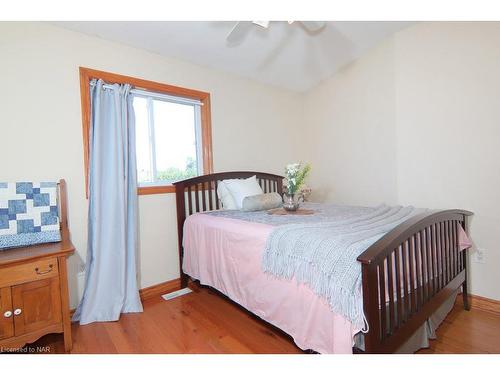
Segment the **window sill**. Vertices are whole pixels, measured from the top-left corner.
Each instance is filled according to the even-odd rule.
[[[172,185],[166,185],[162,186],[150,186],[138,187],[138,195],[143,195],[160,194],[171,193],[175,193],[175,187]]]

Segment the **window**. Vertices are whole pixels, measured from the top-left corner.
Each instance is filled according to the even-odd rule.
[[[134,95],[133,102],[136,120],[136,145],[138,182],[140,187],[147,186],[159,186],[203,174],[203,169],[201,143],[201,114],[199,101],[187,102],[179,102],[174,99],[163,99],[146,95]]]
[[[102,79],[109,83],[128,83],[132,85],[133,102],[136,124],[136,143],[138,187],[138,194],[150,194],[175,192],[172,182],[212,172],[212,166],[210,112],[210,94],[202,92],[163,84],[84,68],[80,68],[82,104],[82,114],[84,138],[84,154],[87,188],[88,186],[88,162],[90,115],[89,83],[93,79]]]

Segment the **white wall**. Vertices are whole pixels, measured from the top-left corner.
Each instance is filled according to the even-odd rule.
[[[84,192],[84,171],[78,66],[83,66],[211,92],[214,166],[216,171],[240,169],[258,170],[280,173],[287,162],[294,159],[294,143],[297,138],[293,132],[300,118],[300,95],[266,86],[223,73],[63,29],[43,23],[15,23],[1,22],[0,27],[0,70],[2,74],[0,96],[1,119],[0,124],[0,180],[52,180],[63,178],[67,179],[69,198],[69,223],[73,241],[78,253],[70,258],[70,284],[71,306],[77,305],[76,271],[86,255],[86,229],[87,203]],[[176,219],[173,193],[140,197],[140,287],[146,287],[178,277]]]
[[[330,201],[361,204],[386,201],[432,208],[464,208],[476,213],[471,221],[471,235],[476,247],[487,249],[487,264],[471,263],[471,287],[474,294],[500,300],[500,275],[497,270],[500,263],[500,203],[498,189],[500,182],[500,71],[500,23],[421,23],[397,33],[387,41],[307,94],[305,117],[311,131],[313,166],[317,171],[312,182],[312,187],[327,191],[326,199]]]
[[[374,205],[382,201],[393,203],[397,200],[396,181],[396,151],[394,147],[395,141],[394,91],[393,42],[389,41],[380,46],[367,56],[346,67],[331,78],[306,94],[304,104],[305,124],[304,133],[307,137],[307,145],[304,159],[309,161],[313,166],[309,183],[313,188],[313,198],[317,200],[333,201],[356,205]]]
[[[471,263],[472,293],[500,300],[500,275],[497,268],[500,263],[500,89],[500,23],[450,23],[424,23],[400,33],[395,37],[396,77],[396,109],[398,140],[398,194],[400,203],[439,208],[464,208],[475,212],[471,222],[472,239],[477,247],[487,249],[486,264]]]

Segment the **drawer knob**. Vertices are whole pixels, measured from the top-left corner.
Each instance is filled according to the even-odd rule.
[[[52,271],[53,269],[53,265],[51,264],[49,264],[49,269],[45,271],[40,271],[38,267],[35,268],[35,272],[40,275],[46,274]]]
[[[5,311],[4,313],[4,317],[6,318],[10,318],[12,315],[12,311]]]
[[[19,309],[15,309],[14,311],[14,315],[18,316],[19,315],[22,313],[22,310],[18,308]]]

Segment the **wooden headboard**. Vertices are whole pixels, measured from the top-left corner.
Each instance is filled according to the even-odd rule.
[[[217,189],[218,183],[222,180],[247,178],[255,175],[264,192],[276,192],[282,195],[283,181],[283,176],[261,172],[243,171],[232,171],[209,174],[195,177],[173,183],[175,187],[176,193],[177,220],[178,228],[179,256],[180,266],[181,288],[187,287],[188,277],[182,272],[183,250],[182,244],[183,234],[183,228],[186,217],[194,213],[212,210],[221,208],[217,194]]]

